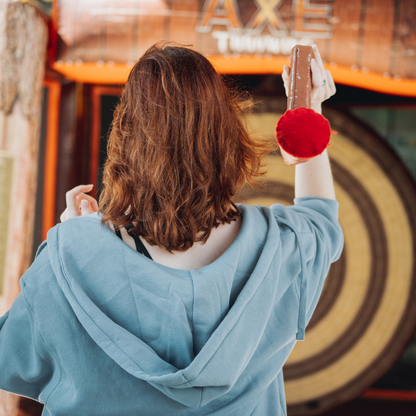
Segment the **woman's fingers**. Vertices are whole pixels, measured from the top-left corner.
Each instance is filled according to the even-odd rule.
[[[61,222],[64,222],[67,218],[67,210],[66,208],[62,214],[61,214],[60,218]]]
[[[96,200],[96,199],[91,196],[84,193],[83,193],[78,196],[77,197],[78,202],[78,206],[81,207],[81,202],[83,199],[87,200],[90,205],[93,212],[98,212],[98,204]]]
[[[66,206],[67,217],[66,219],[81,215],[80,214],[79,209],[79,206],[77,198],[77,193],[75,192],[75,188],[66,193],[66,200],[67,208]]]
[[[283,65],[283,71],[282,76],[287,78],[288,79],[289,79],[290,73],[290,69],[287,65]]]
[[[290,73],[290,69],[288,66],[284,65],[283,68],[282,77],[286,94],[287,96],[289,91]]]
[[[336,87],[334,82],[333,79],[332,75],[329,70],[325,70],[326,74],[327,83],[329,87],[331,92],[331,96],[335,94],[336,90]]]
[[[82,199],[80,203],[81,213],[81,215],[88,215],[93,213],[94,212],[90,204],[86,199]]]
[[[317,45],[314,44],[312,47],[313,51],[314,58],[316,61],[319,67],[323,69],[323,64],[321,56],[319,51]]]
[[[67,206],[65,210],[61,216],[61,222],[71,218],[82,215],[80,207],[80,202],[79,197],[82,196],[90,201],[93,205],[93,199],[95,202],[94,208],[96,205],[96,201],[92,197],[83,194],[92,190],[93,185],[79,185],[66,193],[66,200]],[[98,206],[97,209],[98,212]]]
[[[329,98],[335,94],[336,90],[334,82],[331,74],[329,70],[324,69],[322,60],[320,54],[316,45],[313,45],[313,53],[314,57],[311,64],[312,74],[312,84],[313,88],[311,96],[312,100],[312,103],[316,104],[321,103]]]
[[[314,90],[318,89],[322,86],[323,82],[323,75],[320,67],[315,59],[312,59],[311,65],[312,75],[312,85]]]
[[[313,56],[311,63],[312,79],[312,89],[311,98],[312,104],[319,104],[334,95],[336,90],[332,76],[329,71],[324,69],[322,59],[316,44],[312,46]],[[284,64],[283,68],[282,77],[286,93],[288,96],[290,79],[290,68]]]

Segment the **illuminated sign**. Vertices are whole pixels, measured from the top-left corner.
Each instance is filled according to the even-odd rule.
[[[206,0],[201,12],[201,16],[196,26],[196,32],[210,34],[217,42],[218,52],[222,54],[236,53],[287,55],[295,44],[313,44],[315,39],[328,39],[332,37],[332,0],[313,2],[309,0],[292,0],[290,13],[287,9],[288,2],[284,0],[254,0],[256,9],[245,26],[242,21],[239,5],[236,0]],[[280,11],[286,5],[286,11]]]

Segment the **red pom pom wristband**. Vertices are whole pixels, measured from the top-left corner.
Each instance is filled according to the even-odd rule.
[[[285,113],[279,120],[276,127],[276,137],[282,153],[285,163],[292,165],[299,164],[319,155],[325,150],[329,143],[331,131],[329,123],[327,119],[310,108],[312,84],[311,77],[311,62],[313,54],[312,47],[297,45],[292,49],[291,70],[291,74],[288,98],[288,109]]]
[[[320,114],[311,109],[301,107],[294,110],[287,110],[277,123],[276,132],[277,141],[280,146],[285,162],[292,165],[300,163],[319,155],[325,150],[329,143],[331,131],[329,121]]]

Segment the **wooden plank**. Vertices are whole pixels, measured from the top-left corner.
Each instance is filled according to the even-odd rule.
[[[169,30],[168,26],[169,18],[169,12],[170,10],[166,2],[162,0],[153,0],[155,1],[139,3],[140,7],[137,11],[138,15],[138,53],[140,56],[151,46],[156,42],[160,40],[169,40]]]
[[[359,32],[360,27],[361,1],[363,0],[351,0],[349,1],[339,0],[334,1],[333,16],[333,25],[334,27],[333,36],[330,42],[327,61],[333,64],[349,67],[356,64],[356,58],[358,50]]]
[[[391,74],[397,78],[395,79],[406,78],[416,78],[416,4],[414,0],[395,0],[396,25],[392,42],[391,61]]]
[[[174,41],[190,45],[196,48],[197,37],[197,33],[195,29],[198,21],[199,11],[199,5],[197,0],[191,0],[185,3],[185,2],[178,0],[173,0],[171,5],[171,15],[169,18],[169,38]]]
[[[366,0],[366,4],[364,22],[364,29],[362,47],[362,54],[360,58],[360,62],[357,62],[357,66],[365,73],[370,71],[388,75],[390,64],[389,55],[391,46],[394,22],[394,0]]]
[[[13,157],[10,152],[2,151],[0,149],[0,296],[3,294],[4,280],[7,246],[7,242],[9,218],[12,178]]]
[[[111,66],[113,62],[126,63],[130,61],[136,61],[138,56],[138,46],[137,42],[138,30],[138,18],[137,13],[139,8],[142,9],[142,2],[136,3],[129,1],[112,0],[107,2],[107,7],[111,8],[111,13],[105,15],[105,24],[106,28],[105,45],[106,65]]]

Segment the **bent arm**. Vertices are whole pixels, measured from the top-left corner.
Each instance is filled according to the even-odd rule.
[[[295,166],[295,197],[318,197],[336,200],[333,181],[327,150],[325,150],[322,154],[304,163]],[[317,112],[321,113],[321,105],[318,104],[311,107]]]
[[[295,195],[297,198],[302,197],[314,197],[331,199],[336,200],[331,170],[326,149],[322,154],[306,162],[296,165],[295,184]],[[331,73],[324,69],[322,60],[317,47],[314,44],[313,49],[314,58],[311,63],[312,77],[311,108],[317,113],[322,114],[321,107],[321,103],[335,94],[336,88]],[[287,94],[289,90],[289,79],[290,69],[285,65],[282,75],[286,92]]]
[[[0,317],[0,389],[36,400],[41,401],[40,394],[47,384],[52,380],[53,374],[52,366],[44,352],[43,342],[36,328],[34,317],[21,292],[13,304],[11,308],[4,316]]]

